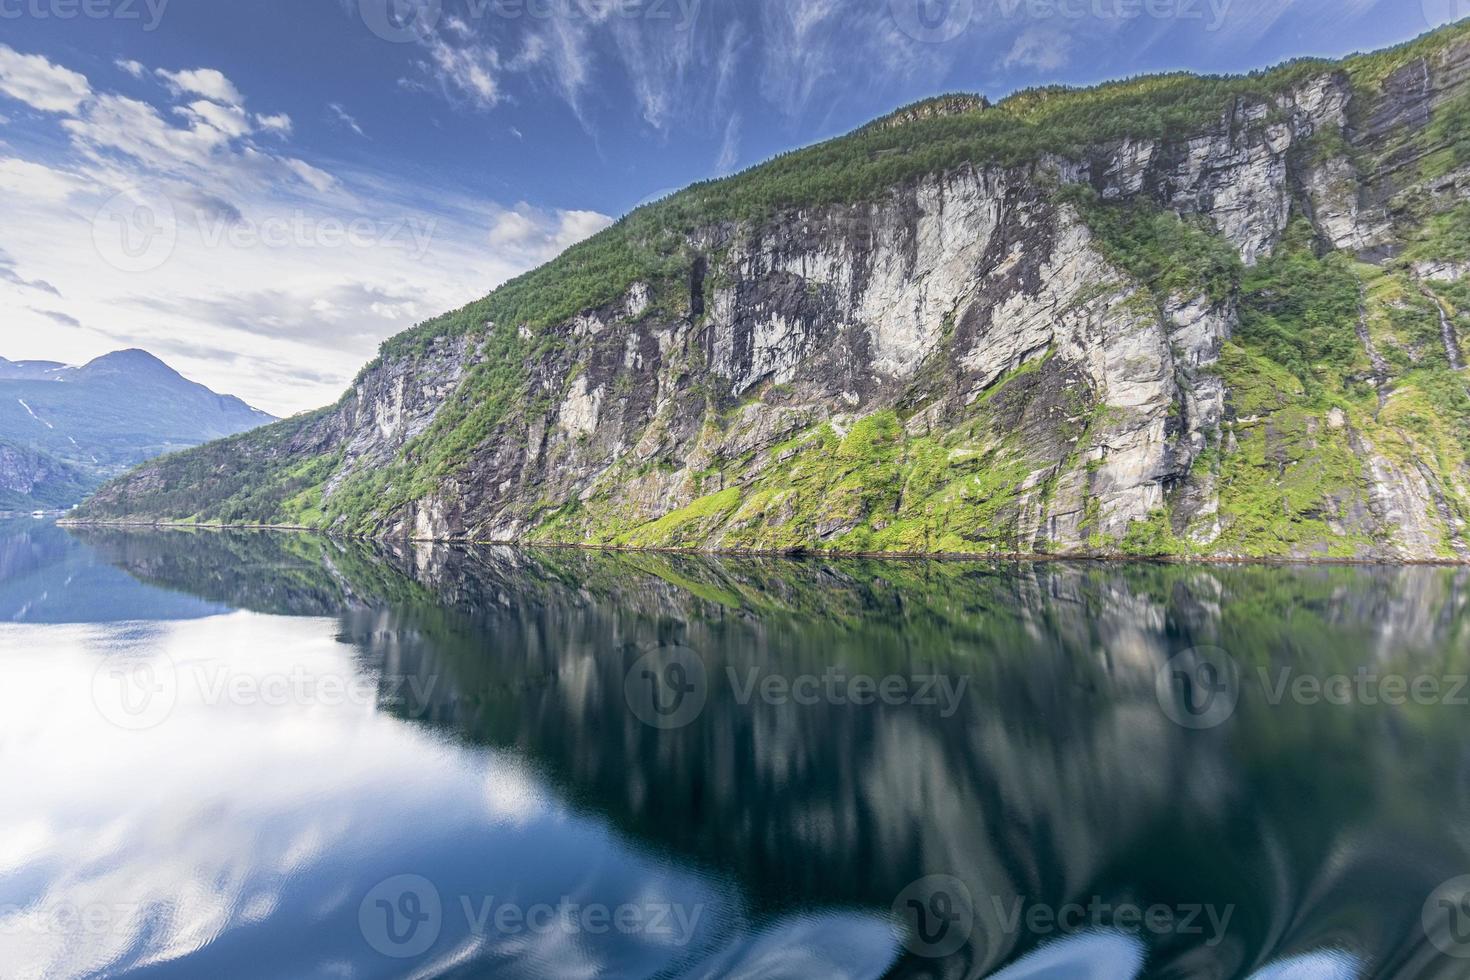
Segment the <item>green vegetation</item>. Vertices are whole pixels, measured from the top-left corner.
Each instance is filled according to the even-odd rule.
[[[1422,260],[1437,260],[1453,262],[1470,262],[1470,202],[1466,202],[1449,211],[1431,216],[1424,226],[1412,240],[1402,257],[1407,262]]]
[[[1092,188],[1074,184],[1061,190],[1059,199],[1076,207],[1096,235],[1106,257],[1151,289],[1161,304],[1172,298],[1206,297],[1213,303],[1221,303],[1232,295],[1240,278],[1241,262],[1235,250],[1211,229],[1203,218],[1184,219],[1143,199],[1114,204],[1104,203]]]
[[[1427,167],[1425,176],[1431,178],[1437,177],[1470,163],[1470,93],[1456,99],[1436,110],[1424,136],[1427,145],[1442,147]]]
[[[1341,387],[1348,370],[1365,370],[1366,355],[1355,333],[1359,311],[1360,282],[1347,255],[1331,254],[1322,259],[1316,255],[1313,229],[1306,219],[1298,216],[1272,255],[1242,276],[1239,341],[1294,374],[1314,397],[1328,387]]]

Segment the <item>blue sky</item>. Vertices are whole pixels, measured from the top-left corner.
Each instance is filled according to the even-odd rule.
[[[654,195],[853,128],[897,105],[943,91],[981,91],[994,97],[1037,83],[1082,83],[1179,67],[1204,72],[1246,71],[1301,54],[1334,55],[1396,43],[1470,12],[1468,0],[255,0],[0,0],[0,355],[77,361],[122,346],[145,346],[201,381],[282,415],[332,401],[386,335],[482,294]]]

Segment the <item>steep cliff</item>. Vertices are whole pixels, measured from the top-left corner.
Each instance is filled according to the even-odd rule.
[[[393,339],[335,407],[148,464],[101,490],[85,508],[88,518],[297,524],[372,535],[721,549],[1135,554],[1470,559],[1470,378],[1462,367],[1470,300],[1470,28],[1460,24],[1401,48],[1335,63],[1301,62],[1247,78],[1158,77],[1084,90],[1037,90],[998,103],[956,96],[907,108],[853,134],[654,204],[477,303]]]

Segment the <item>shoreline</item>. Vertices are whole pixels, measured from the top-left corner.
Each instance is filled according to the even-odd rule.
[[[1383,558],[1379,559],[1214,555],[1187,556],[1081,552],[1072,553],[869,552],[805,548],[779,550],[771,549],[710,549],[667,547],[636,547],[566,542],[535,542],[466,538],[381,538],[363,535],[349,535],[296,525],[195,523],[160,521],[90,520],[60,520],[55,523],[61,527],[92,527],[147,528],[158,530],[267,531],[316,534],[328,538],[362,541],[403,541],[434,544],[511,547],[529,550],[542,549],[596,551],[632,554],[671,554],[693,556],[797,559],[820,558],[961,562],[1037,562],[1149,563],[1183,565],[1224,565],[1470,568],[1470,558]]]

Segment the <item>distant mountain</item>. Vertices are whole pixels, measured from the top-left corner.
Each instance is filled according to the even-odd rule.
[[[234,396],[222,395],[187,379],[147,351],[132,349],[110,353],[77,368],[52,361],[10,361],[0,356],[0,510],[68,507],[103,482],[150,458],[235,434],[275,420]]]
[[[0,439],[0,511],[24,511],[36,509],[58,509],[75,503],[95,486],[95,480],[84,470],[40,451]]]

